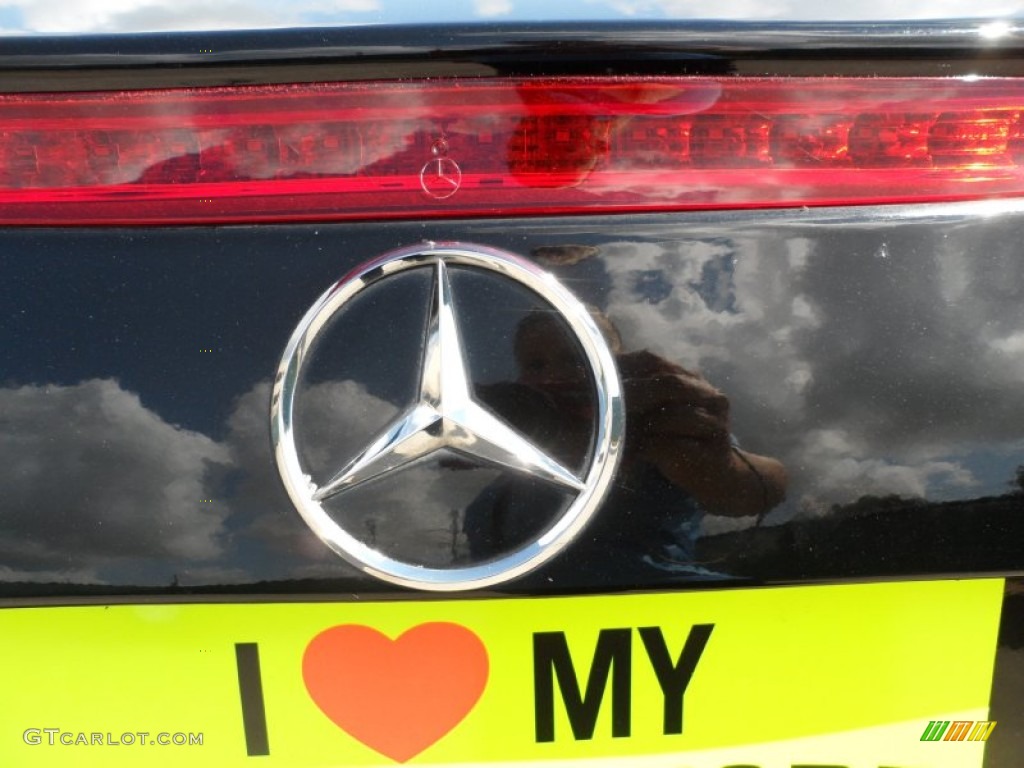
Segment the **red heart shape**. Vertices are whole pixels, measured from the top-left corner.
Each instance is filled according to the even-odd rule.
[[[303,680],[312,699],[330,720],[360,742],[397,762],[406,762],[445,736],[472,710],[485,688],[489,670],[487,652],[481,640],[469,630],[457,624],[437,622],[414,626],[393,641],[373,628],[360,625],[339,625],[321,632],[308,644],[303,657]]]

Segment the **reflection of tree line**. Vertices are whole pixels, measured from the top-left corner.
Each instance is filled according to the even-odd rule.
[[[829,514],[819,518],[794,520],[778,526],[749,529],[707,537],[700,542],[699,560],[714,561],[736,574],[764,580],[922,574],[1024,569],[1024,555],[1019,544],[1024,540],[1024,465],[1018,468],[1008,494],[959,501],[931,502],[918,497],[865,495],[845,505],[833,505]]]
[[[699,559],[741,577],[767,581],[940,573],[1012,571],[1024,568],[1020,542],[1024,540],[1024,465],[1020,466],[1008,494],[961,501],[931,502],[915,497],[865,495],[846,505],[835,505],[827,516],[705,537],[699,544]],[[181,598],[210,596],[285,595],[395,592],[394,588],[368,577],[286,579],[241,584],[186,586],[176,574],[168,586],[142,586],[56,582],[13,582],[0,585],[3,597],[15,599],[54,596],[144,596]]]

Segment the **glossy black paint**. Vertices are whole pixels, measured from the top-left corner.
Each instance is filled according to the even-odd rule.
[[[1024,431],[1019,402],[1024,271],[1015,236],[1023,217],[1012,209],[982,217],[983,206],[952,206],[937,214],[928,208],[747,215],[707,215],[389,224],[82,231],[30,230],[0,234],[0,301],[8,318],[0,328],[3,515],[0,576],[7,596],[184,591],[247,592],[392,591],[348,568],[309,533],[281,489],[271,453],[268,416],[270,385],[286,342],[310,303],[352,267],[390,249],[428,240],[476,242],[535,257],[618,326],[627,353],[649,351],[701,372],[731,400],[733,432],[744,449],[782,460],[790,476],[787,500],[756,525],[752,518],[706,518],[698,541],[697,562],[707,573],[637,573],[624,562],[585,576],[571,549],[555,566],[508,588],[513,592],[692,586],[708,581],[740,584],[1024,571],[1024,496],[1016,482]],[[380,328],[365,322],[358,334],[355,367],[323,378],[324,436],[338,457],[355,450],[379,428],[376,416],[405,405],[422,335],[416,300],[409,300]],[[474,331],[510,338],[518,315],[494,311],[502,302],[470,281],[461,289],[460,311],[478,385],[515,379],[511,348],[480,346]],[[412,484],[411,493],[435,483],[439,511],[455,505],[451,482],[461,469],[448,464]],[[465,547],[464,531],[440,530],[414,547]],[[673,516],[671,495],[633,501],[653,513]],[[611,527],[624,533],[636,526],[627,520]]]
[[[895,76],[1016,76],[1024,72],[1024,36],[1014,27],[995,39],[985,39],[980,31],[988,20],[939,22],[817,24],[813,23],[630,22],[460,25],[371,26],[319,29],[65,37],[0,38],[0,92],[56,91],[432,77],[457,77],[592,75]]]

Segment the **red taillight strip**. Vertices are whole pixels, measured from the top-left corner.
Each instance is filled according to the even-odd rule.
[[[0,224],[25,225],[209,223],[585,213],[861,204],[972,199],[1024,194],[1024,79],[662,78],[565,78],[317,84],[102,93],[0,95]]]

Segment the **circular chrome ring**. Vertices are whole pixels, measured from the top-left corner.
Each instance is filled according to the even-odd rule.
[[[424,590],[453,591],[481,588],[501,583],[530,572],[565,548],[589,522],[613,482],[624,432],[624,411],[621,386],[615,362],[600,330],[584,306],[555,277],[534,264],[512,254],[487,247],[462,244],[427,244],[393,251],[360,266],[326,291],[305,315],[286,347],[274,385],[271,404],[272,439],[278,468],[288,494],[307,524],[331,549],[364,572],[391,583]],[[330,516],[316,496],[319,487],[300,464],[293,419],[296,391],[306,356],[329,321],[344,305],[367,287],[403,271],[438,264],[478,268],[501,276],[531,289],[558,312],[581,346],[596,385],[595,436],[577,495],[563,514],[541,536],[494,560],[463,567],[441,568],[427,567],[391,558],[351,535]]]

